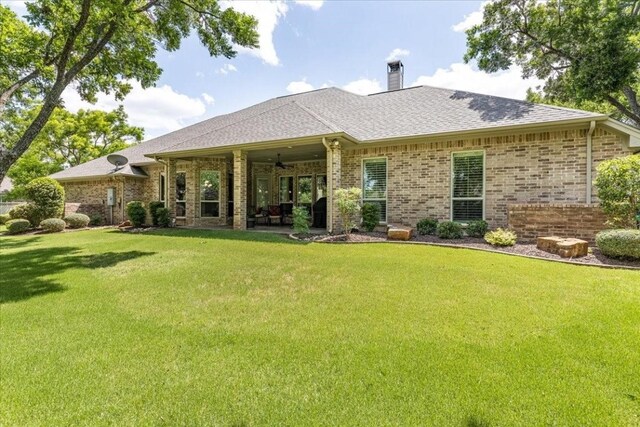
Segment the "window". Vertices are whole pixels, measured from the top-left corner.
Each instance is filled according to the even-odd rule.
[[[380,216],[381,222],[386,222],[387,218],[387,160],[383,158],[376,159],[363,159],[363,203],[377,204],[380,208]]]
[[[256,178],[255,195],[255,200],[256,208],[262,208],[266,209],[270,203],[270,193],[269,189],[270,179],[268,176],[260,176]]]
[[[313,193],[313,176],[298,176],[297,202],[300,205],[309,205],[312,203]]]
[[[159,177],[159,200],[162,202],[166,201],[165,200],[166,190],[165,174],[161,173]]]
[[[293,192],[294,188],[293,181],[293,176],[287,177],[279,177],[279,199],[280,203],[293,203]]]
[[[219,206],[220,184],[220,175],[218,171],[210,171],[204,170],[200,172],[200,191],[201,213],[201,217],[219,217]]]
[[[461,153],[452,153],[452,220],[464,222],[475,220],[479,220],[484,218],[484,152],[465,152]]]
[[[327,196],[327,176],[325,175],[316,175],[316,201]]]
[[[176,175],[176,217],[186,217],[186,172],[177,172]]]

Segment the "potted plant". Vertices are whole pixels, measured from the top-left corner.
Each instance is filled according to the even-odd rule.
[[[256,218],[256,211],[254,207],[249,207],[247,213],[247,228],[255,228]]]

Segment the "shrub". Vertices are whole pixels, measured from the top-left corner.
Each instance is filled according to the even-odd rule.
[[[459,223],[451,221],[447,221],[438,223],[436,231],[437,236],[442,239],[459,239],[463,237],[463,231],[462,227]]]
[[[362,207],[362,224],[364,229],[369,232],[373,231],[380,221],[380,206],[377,204],[369,203],[365,203]]]
[[[87,215],[79,213],[75,213],[63,218],[70,228],[84,228],[88,226],[90,222],[90,218]]]
[[[360,211],[360,199],[362,192],[360,188],[353,187],[348,189],[341,188],[336,190],[334,194],[338,208],[339,215],[341,219],[342,226],[344,234],[350,234],[351,230],[356,227],[356,219]]]
[[[152,221],[153,226],[158,226],[158,210],[164,207],[164,202],[157,201],[153,201],[149,203],[149,210]]]
[[[31,224],[28,220],[24,219],[13,219],[6,223],[7,230],[7,234],[18,234],[26,231],[31,228]]]
[[[146,217],[146,210],[143,203],[139,201],[132,201],[127,203],[126,207],[127,215],[129,219],[134,227],[140,227],[144,224]]]
[[[35,206],[31,222],[37,225],[42,219],[49,218],[59,218],[63,215],[65,194],[63,187],[54,179],[47,177],[43,177],[34,179],[25,186],[25,195]]]
[[[102,215],[96,214],[95,214],[90,217],[89,225],[94,226],[100,226],[102,225],[104,221]]]
[[[56,232],[60,232],[64,230],[66,226],[66,224],[64,220],[57,218],[50,218],[44,220],[40,222],[40,226],[44,231],[52,233]]]
[[[484,238],[486,242],[494,246],[513,246],[517,240],[517,236],[515,232],[500,228],[496,229],[485,234]]]
[[[5,223],[11,219],[10,215],[8,214],[0,214],[0,225],[4,225]]]
[[[308,212],[306,208],[302,207],[295,206],[293,209],[293,228],[295,232],[301,234],[305,234],[309,232],[309,216]]]
[[[629,228],[638,228],[637,216],[640,212],[640,156],[634,154],[630,156],[604,161],[597,167],[597,176],[594,182],[597,188],[601,206],[608,219],[608,223],[614,227]]]
[[[601,232],[596,235],[596,244],[603,254],[610,257],[619,258],[625,258],[640,259],[640,230],[626,229],[617,229],[613,230],[606,230]]]
[[[34,205],[30,203],[24,203],[14,207],[9,211],[9,215],[11,219],[25,219],[31,222],[34,217],[35,209],[36,209]]]
[[[472,237],[480,238],[484,237],[488,230],[488,223],[483,220],[474,220],[469,223],[467,229],[467,234]]]
[[[158,225],[161,227],[169,227],[171,224],[171,217],[170,212],[168,208],[162,207],[163,208],[159,208],[156,212],[158,219]]]
[[[416,227],[419,234],[422,235],[435,235],[438,225],[438,221],[439,220],[435,219],[426,218],[419,221],[418,222]]]

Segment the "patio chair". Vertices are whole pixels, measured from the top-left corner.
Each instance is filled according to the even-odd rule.
[[[281,212],[282,224],[289,224],[287,225],[293,224],[293,203],[282,203],[280,206]]]
[[[268,224],[271,225],[281,225],[282,223],[281,210],[279,205],[269,205],[268,208]]]

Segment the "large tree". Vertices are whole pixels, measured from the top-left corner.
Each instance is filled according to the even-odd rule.
[[[194,31],[212,56],[235,57],[234,45],[256,48],[258,37],[256,30],[257,21],[254,17],[237,12],[231,7],[224,9],[214,0],[35,0],[27,5],[28,12],[25,23],[6,7],[0,5],[0,127],[11,129],[17,117],[25,117],[33,108],[37,109],[28,126],[14,138],[0,141],[0,181],[4,177],[12,164],[29,148],[60,103],[63,90],[71,84],[84,100],[94,101],[98,92],[114,93],[117,99],[122,99],[131,89],[129,81],[136,80],[145,88],[154,85],[162,71],[154,59],[158,47],[173,51],[179,48],[182,40]]]
[[[597,106],[601,110],[606,110],[605,103],[616,109],[621,119],[640,127],[640,0],[497,0],[485,5],[482,22],[467,30],[467,51],[464,58],[466,62],[476,59],[480,70],[491,72],[507,69],[514,64],[521,66],[524,78],[535,76],[546,81],[537,99],[568,105],[585,106]]]

